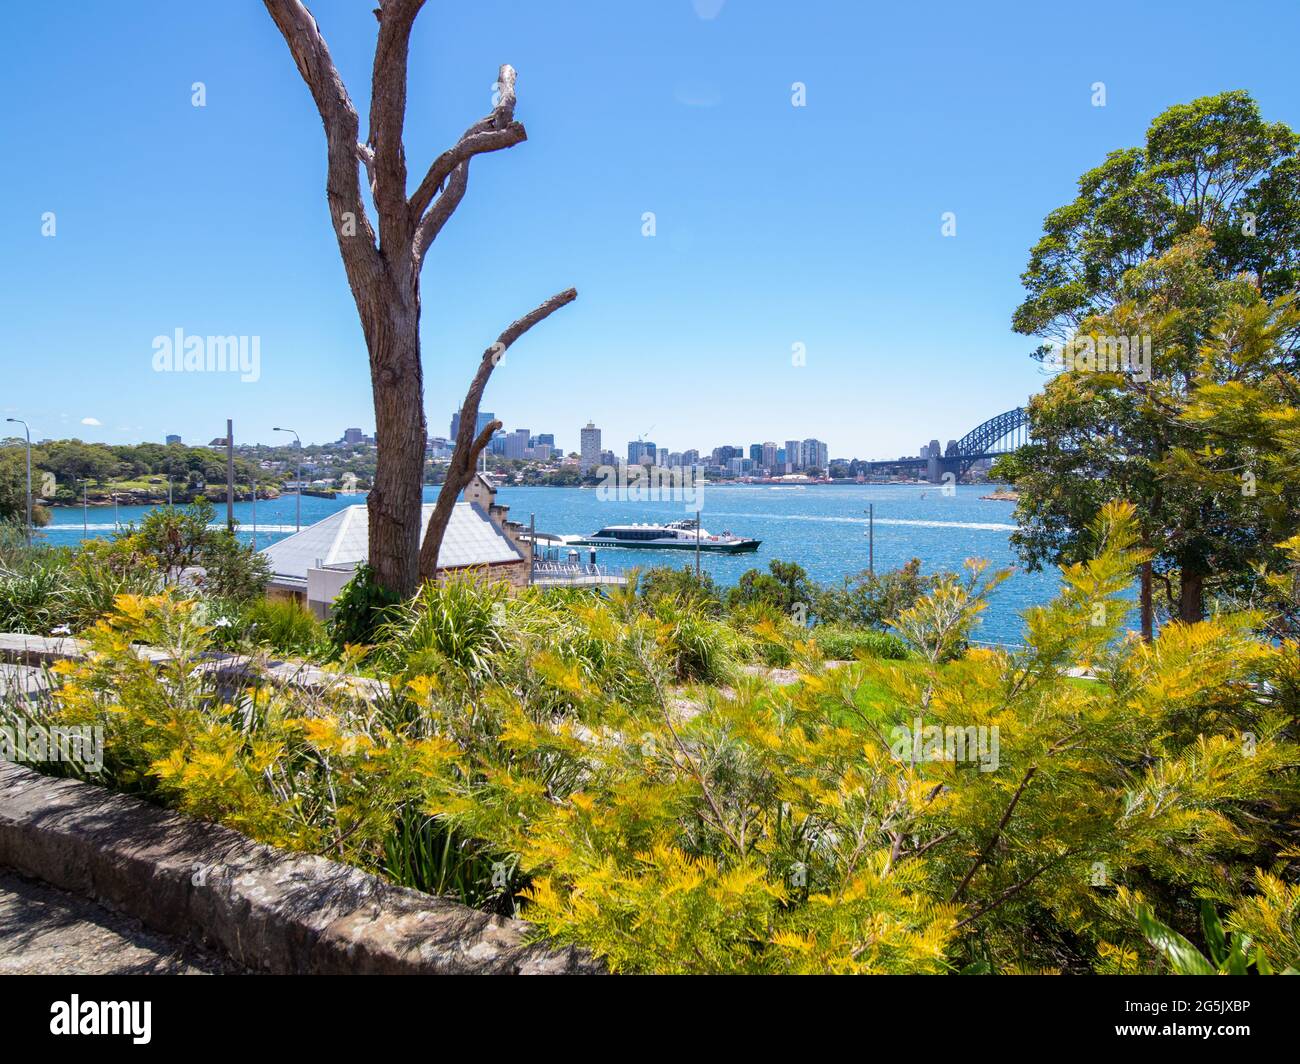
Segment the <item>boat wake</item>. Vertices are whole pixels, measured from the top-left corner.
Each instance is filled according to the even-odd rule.
[[[981,531],[1012,532],[1017,530],[1017,525],[1001,523],[946,521],[876,517],[875,525],[957,529]],[[782,520],[853,524],[866,528],[867,521],[865,517],[830,516],[825,515],[734,513],[713,511],[709,516],[761,520]]]

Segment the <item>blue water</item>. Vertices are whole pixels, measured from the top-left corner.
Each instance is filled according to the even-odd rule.
[[[921,559],[925,570],[958,569],[967,557],[987,558],[996,568],[1016,565],[1007,537],[1013,529],[1013,503],[981,500],[987,486],[959,486],[953,496],[927,485],[812,486],[795,490],[754,485],[705,487],[702,523],[710,533],[729,532],[763,541],[755,554],[701,556],[701,563],[722,586],[733,585],[748,567],[766,568],[772,558],[798,562],[818,582],[830,583],[867,568],[866,507],[875,505],[875,563],[877,572],[899,567],[915,556]],[[497,500],[511,507],[510,517],[527,525],[533,513],[539,531],[561,534],[590,534],[606,524],[669,521],[689,516],[682,502],[649,503],[602,500],[594,489],[539,488],[501,488]],[[1019,570],[1000,588],[985,615],[978,637],[995,642],[1018,642],[1021,630],[1019,611],[1050,598],[1058,582],[1055,573],[1030,574]],[[293,532],[295,517],[294,496],[257,502],[257,529],[253,528],[252,503],[235,504],[241,539],[263,547]],[[694,564],[693,552],[603,549],[596,552],[599,563],[617,567]],[[55,509],[52,524],[43,530],[47,542],[70,545],[83,537],[83,511],[79,508]],[[365,501],[362,494],[329,499],[302,498],[302,524],[311,524],[344,506]],[[113,531],[113,507],[93,507],[88,513],[89,536],[110,536]],[[139,520],[148,507],[120,507],[117,516],[122,525]],[[426,489],[425,500],[433,502],[437,489]],[[224,522],[225,505],[218,505],[216,518]]]

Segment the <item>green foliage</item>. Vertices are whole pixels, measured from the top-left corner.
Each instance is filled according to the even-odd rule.
[[[91,540],[76,549],[13,545],[0,548],[0,630],[38,634],[81,630],[112,609],[116,596],[123,594],[152,594],[161,588],[162,580],[148,559],[140,557],[124,542]]]
[[[747,570],[741,576],[736,586],[730,589],[727,596],[728,609],[736,609],[759,604],[777,609],[789,615],[802,614],[806,620],[812,617],[817,596],[816,586],[810,581],[805,570],[795,563],[773,559],[769,564],[769,573],[756,569]]]
[[[105,783],[282,846],[326,854],[412,885],[527,918],[549,939],[590,949],[619,971],[688,973],[1146,971],[1196,960],[1174,935],[1190,941],[1201,900],[1225,917],[1202,920],[1204,963],[1226,970],[1284,971],[1298,962],[1300,910],[1291,825],[1300,813],[1295,719],[1300,709],[1300,647],[1257,637],[1258,614],[1221,615],[1195,625],[1168,624],[1151,644],[1122,637],[1132,572],[1144,559],[1134,507],[1110,505],[1087,532],[1095,557],[1062,568],[1059,597],[1025,613],[1024,650],[970,649],[968,635],[1001,577],[977,563],[941,578],[892,622],[916,650],[906,660],[874,655],[829,669],[817,632],[795,624],[779,606],[758,600],[720,619],[691,596],[520,591],[461,577],[428,587],[388,614],[371,663],[389,678],[390,695],[368,703],[340,688],[318,696],[261,683],[223,699],[197,664],[216,644],[206,608],[177,594],[118,598],[114,611],[85,634],[95,654],[57,669],[61,683],[49,703],[23,709],[47,722],[105,727]],[[795,675],[746,674],[730,656],[759,642],[781,649]],[[139,656],[137,642],[169,651],[161,665]],[[880,633],[822,627],[824,641]],[[1167,915],[1168,935],[1143,916],[1139,903]]]
[[[890,634],[835,626],[820,625],[812,630],[812,638],[821,655],[828,660],[852,660],[859,657],[893,660],[902,660],[908,657],[908,649],[905,643]]]
[[[227,531],[208,533],[197,558],[204,570],[203,587],[209,594],[238,603],[245,603],[258,600],[265,592],[271,575],[269,561],[251,545],[241,544],[233,534]]]
[[[714,615],[720,614],[722,609],[722,596],[711,574],[704,570],[697,576],[692,566],[687,566],[677,569],[667,566],[657,566],[640,571],[638,586],[641,596],[652,603],[664,599],[687,600],[698,603]]]
[[[920,559],[913,559],[900,569],[878,574],[865,571],[845,578],[841,586],[823,589],[816,597],[816,615],[822,623],[859,628],[871,628],[882,630],[902,611],[911,607],[935,586],[936,577],[922,575]]]
[[[1293,401],[1300,388],[1292,352],[1300,332],[1300,311],[1290,296],[1269,302],[1245,279],[1216,280],[1206,231],[1196,230],[1159,258],[1131,269],[1118,289],[1119,302],[1108,314],[1086,320],[1079,328],[1082,336],[1146,337],[1151,356],[1148,374],[1076,367],[1053,378],[1030,404],[1031,443],[997,466],[1020,491],[1014,543],[1030,567],[1085,557],[1092,548],[1085,532],[1108,498],[1118,495],[1138,503],[1142,540],[1152,552],[1152,589],[1166,591],[1163,601],[1167,615],[1190,621],[1200,618],[1206,598],[1251,603],[1260,592],[1259,567],[1275,567],[1283,560],[1278,546],[1300,523],[1300,474],[1288,457],[1300,443],[1300,414]]]
[[[310,611],[294,598],[255,598],[245,606],[240,617],[240,636],[255,645],[269,648],[281,654],[315,658],[323,658],[329,654],[329,643],[325,626],[312,615]]]
[[[27,471],[25,446],[0,447],[0,522],[14,521],[21,528],[25,527],[27,508]],[[38,528],[47,525],[51,518],[49,510],[33,501],[32,522]],[[33,465],[33,493],[39,491],[39,470]]]
[[[394,606],[378,635],[383,659],[395,672],[413,675],[446,675],[450,669],[476,683],[490,676],[494,659],[506,649],[508,642],[505,614],[506,584],[499,582],[478,582],[473,575],[456,573],[441,581],[424,583],[411,601]]]
[[[187,507],[154,507],[145,514],[138,529],[129,529],[127,535],[134,536],[137,549],[153,558],[168,581],[176,581],[182,570],[199,564],[200,557],[213,536],[209,529],[214,517],[213,507],[206,499],[200,498]]]
[[[365,564],[358,566],[353,576],[344,586],[333,602],[327,625],[329,638],[336,654],[341,654],[348,645],[369,646],[374,643],[391,607],[398,604],[399,598],[379,585],[371,568]]]
[[[1252,950],[1252,940],[1249,935],[1238,932],[1226,933],[1212,902],[1207,899],[1201,901],[1201,923],[1208,956],[1197,949],[1188,939],[1157,919],[1149,906],[1129,899],[1141,930],[1150,945],[1162,954],[1174,975],[1273,975],[1274,969],[1263,947]],[[1291,893],[1279,880],[1272,880],[1276,890],[1284,895]],[[1300,975],[1300,971],[1289,965],[1281,974]],[[1292,899],[1287,917],[1294,919],[1296,904]]]
[[[1171,107],[1152,121],[1144,147],[1112,151],[1101,165],[1081,175],[1077,199],[1049,214],[1022,278],[1028,295],[1013,316],[1013,327],[1021,333],[1064,338],[1088,315],[1108,310],[1116,302],[1114,286],[1128,268],[1168,251],[1182,237],[1198,227],[1206,227],[1215,247],[1214,275],[1224,280],[1248,271],[1259,277],[1264,295],[1269,298],[1295,288],[1300,254],[1300,186],[1297,180],[1297,136],[1282,123],[1264,123],[1251,96],[1234,90]],[[1243,233],[1243,222],[1247,214],[1255,215],[1255,233]]]

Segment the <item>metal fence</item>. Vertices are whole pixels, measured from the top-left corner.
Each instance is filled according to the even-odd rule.
[[[533,565],[532,576],[532,583],[539,586],[576,585],[624,585],[628,581],[624,570],[601,565],[576,562],[539,560]]]

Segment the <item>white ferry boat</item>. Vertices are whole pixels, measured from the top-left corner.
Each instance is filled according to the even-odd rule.
[[[609,525],[590,535],[578,537],[564,537],[567,544],[600,547],[619,547],[639,549],[678,549],[730,553],[753,552],[759,547],[761,540],[736,536],[726,531],[719,535],[711,534],[706,530],[698,527],[695,519],[686,519],[665,524],[645,524]]]

